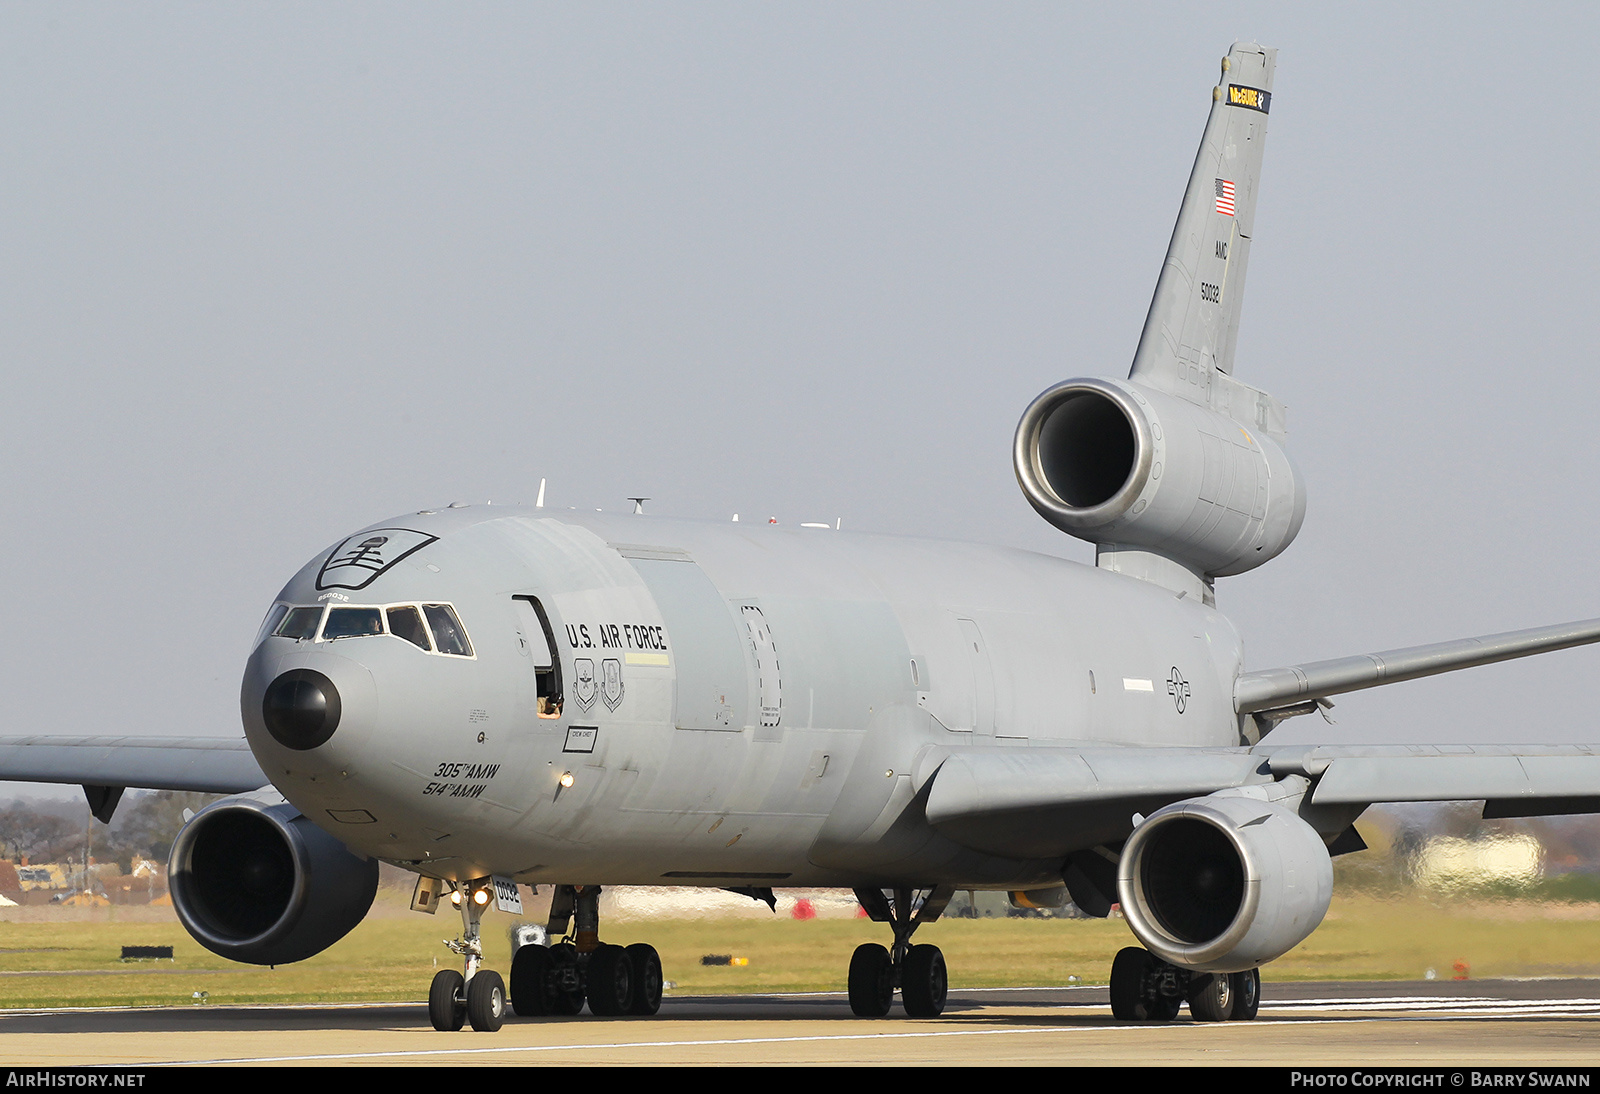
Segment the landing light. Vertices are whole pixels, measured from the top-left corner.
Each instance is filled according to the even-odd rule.
[[[473,898],[474,903],[480,906],[486,905],[489,900],[489,892],[487,888],[479,888],[473,891]]]
[[[563,788],[570,788],[574,783],[573,774],[569,771],[563,773],[558,781]]]

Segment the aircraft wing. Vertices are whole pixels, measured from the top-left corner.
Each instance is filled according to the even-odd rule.
[[[1315,805],[1486,799],[1484,817],[1493,818],[1600,812],[1600,745],[1575,744],[1569,745],[1451,745],[1259,746],[1251,751],[1264,758],[1275,777],[1299,773],[1316,783],[1309,800]]]
[[[1600,618],[1557,625],[1398,649],[1241,674],[1235,682],[1235,709],[1241,714],[1261,714],[1347,692],[1588,644],[1600,641]]]
[[[244,739],[111,736],[40,736],[0,736],[0,780],[76,784],[83,786],[95,815],[107,823],[125,787],[222,793],[243,793],[259,789],[268,783]]]
[[[1045,858],[1065,855],[1099,844],[1115,844],[1131,833],[1135,813],[1145,815],[1175,802],[1253,783],[1265,786],[1289,775],[1309,781],[1308,805],[1338,807],[1351,817],[1372,803],[1486,799],[1484,817],[1494,818],[1600,812],[1600,745],[1425,745],[1263,746],[1229,748],[1138,747],[1057,748],[986,746],[932,749],[921,757],[913,774],[929,824],[959,844],[992,853]]]
[[[1115,843],[1130,834],[1134,812],[1146,814],[1173,802],[1252,782],[1270,782],[1274,778],[1265,758],[1245,748],[1103,747],[1099,748],[975,746],[931,749],[921,756],[913,772],[913,785],[925,793],[924,810],[931,825],[959,844],[992,853],[1047,858],[1102,843]]]

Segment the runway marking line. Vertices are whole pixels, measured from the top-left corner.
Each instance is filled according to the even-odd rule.
[[[297,1056],[169,1061],[171,1065],[210,1065],[288,1062],[311,1062],[325,1060],[415,1057],[419,1056],[497,1054],[520,1052],[546,1052],[629,1048],[702,1047],[794,1043],[905,1039],[1033,1033],[1074,1033],[1086,1031],[1118,1030],[1132,1032],[1150,1027],[1118,1024],[1099,1027],[1034,1027],[970,1030],[920,1031],[871,1034],[850,1034],[691,1040],[575,1043],[462,1049],[406,1050],[390,1052],[336,1053]],[[1324,1020],[1312,1019],[1312,1023],[1321,1024]],[[1184,1026],[1168,1028],[1194,1028]]]
[[[1158,1025],[1145,1023],[1060,1027],[1031,1027],[969,1030],[915,1031],[868,1034],[848,1034],[691,1040],[575,1043],[452,1049],[432,1049],[195,1060],[175,1060],[159,1066],[208,1066],[232,1064],[307,1063],[322,1061],[530,1053],[638,1048],[721,1047],[744,1045],[911,1039],[1016,1034],[1071,1034],[1118,1031],[1132,1034],[1155,1029],[1204,1031],[1241,1030],[1275,1023],[1179,1023]],[[1372,1022],[1423,1022],[1477,1020],[1516,1016],[1491,1013],[1455,1015],[1411,1015],[1292,1019],[1281,1024],[1294,1026]],[[1592,1018],[1591,1013],[1542,1013],[1547,1018]]]

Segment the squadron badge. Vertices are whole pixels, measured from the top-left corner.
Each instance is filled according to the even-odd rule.
[[[599,686],[596,678],[594,661],[589,658],[577,658],[575,662],[575,679],[573,689],[574,697],[582,710],[587,711],[592,706],[599,691]]]
[[[624,692],[621,661],[616,658],[607,658],[602,661],[601,695],[609,710],[614,711],[622,700]]]

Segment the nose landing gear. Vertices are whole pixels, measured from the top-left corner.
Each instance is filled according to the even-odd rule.
[[[944,958],[937,945],[910,945],[910,937],[921,924],[937,920],[954,893],[953,886],[936,886],[913,912],[914,889],[896,888],[892,904],[880,889],[857,889],[854,894],[873,921],[890,923],[895,934],[891,949],[875,944],[863,944],[853,953],[848,974],[848,992],[852,1011],[860,1017],[883,1017],[889,1012],[895,990],[899,988],[905,1013],[911,1017],[936,1017],[941,1014],[947,1000],[948,980]]]
[[[453,941],[447,940],[444,945],[463,958],[464,971],[441,970],[434,976],[429,995],[429,1016],[433,1027],[440,1031],[458,1031],[468,1020],[475,1031],[494,1032],[502,1027],[506,1005],[506,993],[502,978],[495,971],[481,969],[482,955],[480,924],[482,914],[492,899],[490,884],[486,878],[470,883],[458,891],[463,925],[462,938]]]

